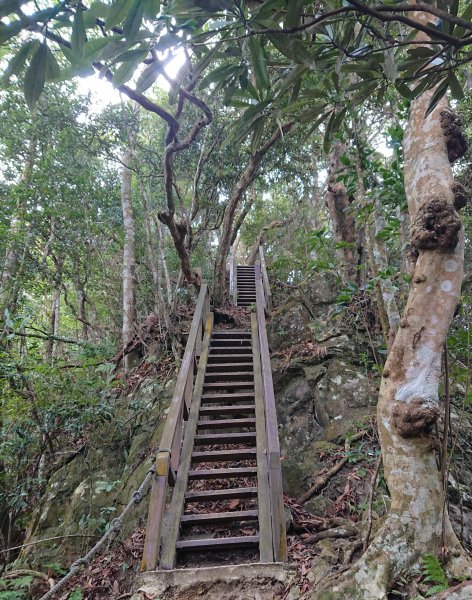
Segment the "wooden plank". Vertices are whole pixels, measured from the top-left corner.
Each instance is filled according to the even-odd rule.
[[[199,434],[195,436],[195,446],[199,445],[232,444],[246,443],[255,441],[256,437],[256,432],[239,432],[235,433]]]
[[[268,563],[274,561],[273,544],[272,519],[270,513],[270,497],[268,468],[266,455],[267,447],[264,404],[259,342],[257,320],[256,315],[252,314],[251,321],[253,348],[254,379],[255,385],[255,404],[257,461],[258,479],[258,501],[259,511],[260,559],[261,563]]]
[[[246,449],[224,450],[193,452],[192,455],[192,462],[224,462],[236,460],[252,460],[256,458],[256,448],[248,448]]]
[[[210,525],[230,522],[243,521],[256,520],[258,516],[258,510],[245,510],[243,511],[236,511],[213,513],[208,513],[185,515],[181,516],[181,524],[183,525],[192,526],[204,524]]]
[[[268,341],[266,328],[264,299],[262,279],[260,272],[260,266],[256,264],[256,277],[257,297],[256,310],[259,342],[260,346],[261,368],[263,386],[267,445],[267,454],[269,481],[269,487],[271,498],[271,509],[274,555],[274,561],[283,562],[287,560],[287,546],[285,526],[282,480],[280,460],[280,448],[278,435],[277,418],[274,393]]]
[[[177,546],[179,551],[198,551],[219,550],[239,548],[252,547],[258,544],[259,536],[242,536],[238,537],[216,538],[188,540],[179,541]]]
[[[265,304],[269,311],[272,309],[272,298],[270,284],[266,264],[264,253],[262,244],[261,246],[260,244],[259,249],[260,265],[263,284],[264,293],[265,299]]]
[[[254,392],[237,392],[233,393],[218,393],[204,394],[201,399],[206,403],[218,403],[240,401],[246,401],[251,400],[254,396]]]
[[[251,427],[254,426],[256,422],[254,418],[244,418],[240,419],[234,419],[212,420],[209,419],[205,420],[199,420],[197,424],[198,428],[208,429],[231,428]]]
[[[181,365],[168,415],[167,416],[160,444],[160,447],[167,449],[171,447],[174,436],[176,425],[178,421],[185,390],[189,369],[193,368],[193,356],[199,324],[201,319],[208,294],[208,284],[202,283],[186,347]]]
[[[231,370],[236,371],[244,369],[245,372],[252,375],[253,367],[252,363],[245,362],[247,363],[221,363],[217,364],[207,365],[207,375],[212,374],[217,374],[223,372],[227,372]]]
[[[233,379],[236,381],[253,380],[253,374],[252,370],[250,371],[222,371],[214,373],[206,373],[206,381],[216,380],[216,382],[221,381],[222,383],[228,379]]]
[[[245,487],[241,488],[236,488],[217,490],[209,490],[194,492],[188,492],[185,496],[187,501],[205,501],[224,500],[237,499],[252,498],[257,496],[257,487]]]
[[[189,471],[188,476],[189,480],[218,479],[225,479],[253,477],[257,476],[257,467],[235,467],[237,468],[217,469],[198,469]]]
[[[214,406],[206,407],[202,407],[200,410],[200,415],[206,415],[208,416],[228,414],[244,414],[253,413],[255,409],[255,404],[246,404],[244,405],[221,406],[213,407]]]
[[[176,544],[179,533],[179,521],[183,512],[188,474],[191,464],[194,441],[197,425],[204,380],[213,320],[213,316],[211,313],[207,320],[199,365],[194,387],[193,397],[182,448],[181,459],[177,474],[177,479],[167,517],[167,529],[163,540],[160,564],[160,569],[171,569],[175,566]]]
[[[141,560],[141,571],[155,570],[157,565],[161,540],[162,519],[164,512],[170,462],[170,453],[159,453],[156,458],[156,473],[153,479],[151,490],[150,499],[142,561]]]

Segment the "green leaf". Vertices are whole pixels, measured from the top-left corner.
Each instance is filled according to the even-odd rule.
[[[106,19],[109,13],[110,5],[106,4],[100,0],[95,0],[90,6],[90,8],[85,12],[84,17],[84,24],[86,28],[94,27],[97,19]]]
[[[61,71],[58,63],[53,53],[48,46],[47,48],[46,46],[47,60],[45,78],[46,81],[51,81],[59,79]]]
[[[471,21],[472,19],[472,4],[469,3],[464,10],[461,16],[462,19],[467,21]],[[454,30],[454,35],[457,39],[458,38],[464,35],[466,31],[463,27],[457,25]]]
[[[7,25],[0,21],[0,44],[5,42],[19,33],[22,29],[22,25],[20,21],[16,21]]]
[[[156,61],[150,65],[144,70],[140,76],[136,85],[136,92],[142,93],[152,86],[156,80],[163,71],[162,66],[160,62]]]
[[[109,38],[105,37],[100,38],[96,38],[90,39],[84,44],[83,51],[83,55],[84,59],[88,59],[91,61],[95,60],[101,51],[109,42]]]
[[[24,91],[25,99],[29,108],[33,109],[43,90],[46,78],[46,73],[48,57],[47,46],[43,41],[36,49],[33,55],[29,66],[25,74],[24,85]]]
[[[395,82],[395,86],[398,91],[404,98],[411,99],[414,97],[410,89],[404,82],[396,80],[398,81]]]
[[[71,39],[71,44],[72,52],[78,57],[82,58],[83,54],[83,48],[86,41],[86,36],[84,23],[83,16],[83,11],[77,7],[75,12],[72,30]]]
[[[109,30],[118,25],[121,24],[126,17],[130,8],[132,0],[116,0],[111,4],[106,21],[106,29]]]
[[[159,12],[160,8],[160,0],[145,0],[144,3],[144,17],[148,19],[155,19]]]
[[[25,43],[12,58],[9,63],[4,75],[6,80],[13,75],[18,75],[22,70],[25,64],[27,59],[30,55],[33,49],[39,45],[39,40],[32,40]]]
[[[289,37],[284,34],[275,33],[267,34],[267,36],[272,44],[276,47],[279,52],[291,60],[301,64],[306,64],[310,59],[305,46],[299,39],[293,37]]]
[[[270,88],[270,82],[267,70],[262,42],[260,39],[253,37],[249,39],[249,45],[254,72],[258,86],[261,88],[268,89]]]
[[[123,27],[123,32],[125,36],[128,41],[133,41],[135,38],[140,28],[143,19],[144,11],[144,0],[133,0],[130,8],[125,20]]]
[[[127,82],[133,75],[137,67],[147,55],[148,51],[147,49],[138,53],[134,59],[123,62],[116,70],[113,76],[112,83],[115,88]]]
[[[227,80],[231,75],[234,75],[235,70],[238,66],[232,65],[222,65],[216,68],[203,78],[199,85],[199,89],[204,89],[212,83],[214,83]]]
[[[114,58],[125,50],[129,46],[125,41],[114,38],[109,37],[107,45],[103,49],[100,53],[98,58],[101,60],[106,61]]]
[[[393,50],[389,50],[384,52],[385,59],[384,62],[384,71],[387,78],[393,83],[397,80],[398,76],[398,70],[397,66],[395,62],[395,56]]]
[[[4,17],[14,12],[23,4],[28,0],[0,0],[0,18]]]
[[[448,88],[448,79],[446,78],[439,84],[434,93],[432,97],[429,105],[427,110],[425,114],[425,119],[433,111],[439,102],[443,97],[446,93]]]
[[[306,0],[290,0],[287,4],[286,15],[284,21],[284,27],[288,28],[299,25],[303,8],[305,4]]]
[[[331,137],[333,130],[333,125],[335,121],[336,117],[336,114],[334,110],[331,114],[330,118],[326,126],[324,138],[323,143],[323,148],[325,153],[328,154],[330,149],[331,143]]]
[[[462,88],[460,84],[454,71],[449,71],[448,77],[450,90],[453,98],[461,101],[464,97],[464,93]]]

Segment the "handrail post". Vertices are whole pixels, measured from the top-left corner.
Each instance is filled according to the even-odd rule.
[[[264,293],[260,265],[256,264],[255,269],[256,293],[256,310],[261,358],[261,364],[266,422],[267,448],[267,455],[272,518],[274,553],[274,560],[284,562],[287,558],[287,544],[286,537],[282,481],[280,459],[280,449],[277,424],[277,419],[268,341],[266,328],[264,308]]]
[[[184,409],[191,408],[187,404],[192,398],[190,383],[193,379],[196,349],[201,346],[202,322],[205,323],[210,311],[210,302],[207,282],[202,282],[185,350],[165,424],[155,462],[155,473],[152,483],[146,532],[141,570],[154,570],[158,563],[167,488],[170,471],[176,472],[179,466],[183,427]]]
[[[230,299],[234,305],[237,305],[237,279],[236,256],[236,250],[234,244],[230,250],[229,260],[230,280]]]
[[[266,264],[264,252],[262,244],[259,247],[259,253],[261,270],[264,292],[266,309],[272,310],[272,298],[270,286]]]

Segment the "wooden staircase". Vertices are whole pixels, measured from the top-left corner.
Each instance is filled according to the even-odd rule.
[[[286,557],[286,546],[279,445],[264,312],[265,302],[260,265],[252,267],[237,266],[238,289],[237,296],[239,306],[256,306],[256,312],[250,315],[250,329],[217,329],[213,327],[213,316],[209,309],[208,290],[202,287],[171,407],[167,419],[156,462],[156,474],[152,489],[142,566],[144,570],[173,569],[183,555],[188,562],[195,553],[218,553],[224,550],[238,550],[240,563],[242,551],[258,552],[255,560],[265,563],[284,561]],[[167,510],[165,510],[166,489],[169,483],[174,488]]]
[[[247,266],[237,265],[237,306],[243,306],[247,307],[256,304],[256,296],[255,273],[255,266]]]

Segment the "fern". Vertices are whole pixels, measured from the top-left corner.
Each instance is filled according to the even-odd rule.
[[[436,593],[443,591],[448,588],[449,585],[447,577],[441,564],[438,558],[431,554],[426,554],[422,556],[423,566],[423,581],[425,582],[436,584],[428,590],[426,596],[431,596]]]

